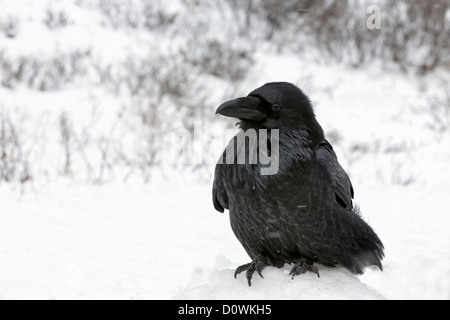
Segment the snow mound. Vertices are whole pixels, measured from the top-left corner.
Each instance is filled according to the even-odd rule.
[[[187,300],[223,300],[227,299],[244,300],[272,300],[337,299],[341,300],[350,299],[372,299],[380,300],[384,298],[373,289],[361,282],[358,277],[341,268],[329,268],[318,265],[320,278],[311,272],[295,277],[293,281],[289,274],[291,266],[286,264],[282,269],[267,267],[263,272],[264,280],[255,274],[250,288],[243,272],[239,276],[234,280],[234,270],[230,269],[209,272],[201,270],[194,272],[191,284],[198,283],[200,278],[206,278],[206,282],[201,285],[188,286],[180,291],[174,299]]]

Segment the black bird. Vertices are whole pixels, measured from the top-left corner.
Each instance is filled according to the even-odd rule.
[[[213,188],[213,201],[215,209],[221,212],[228,208],[232,230],[252,260],[236,269],[235,277],[245,270],[249,286],[255,270],[262,278],[262,270],[267,266],[283,267],[286,263],[293,264],[292,277],[310,271],[320,275],[313,262],[328,266],[342,266],[356,274],[362,274],[365,267],[376,264],[382,271],[381,261],[384,256],[384,247],[376,233],[361,217],[358,208],[353,206],[354,191],[350,179],[339,163],[331,144],[325,139],[323,130],[317,121],[309,98],[298,88],[292,84],[284,82],[267,83],[247,96],[223,103],[217,110],[217,114],[240,119],[239,125],[245,134],[253,129],[260,138],[263,132],[267,132],[268,157],[279,160],[277,173],[263,175],[261,170],[268,166],[259,155],[252,163],[250,156],[251,152],[259,154],[260,142],[252,144],[249,139],[239,145],[237,135],[229,144],[216,167]],[[279,159],[269,153],[276,142],[274,129],[278,129],[279,145]],[[238,155],[245,151],[245,161],[241,163]]]

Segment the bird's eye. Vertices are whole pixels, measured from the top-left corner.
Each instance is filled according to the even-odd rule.
[[[277,112],[281,110],[281,108],[278,104],[274,104],[271,106],[271,109],[273,112]]]

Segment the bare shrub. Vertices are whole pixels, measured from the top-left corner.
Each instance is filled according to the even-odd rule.
[[[100,0],[98,4],[99,9],[106,19],[107,22],[116,29],[125,26],[135,29],[144,28],[151,30],[166,27],[174,23],[177,15],[166,10],[167,1],[157,1],[135,0],[130,1],[114,0]]]
[[[316,7],[320,8],[326,2],[322,0],[231,0],[224,2],[220,2],[217,4],[219,12],[231,11],[231,18],[238,34],[250,38],[268,40],[279,47],[289,47],[293,44],[301,40],[301,35],[306,33],[303,27],[306,15]],[[199,1],[193,0],[183,0],[192,6],[193,3],[198,5]]]
[[[187,61],[204,72],[227,80],[236,81],[241,80],[245,77],[253,62],[252,53],[249,48],[242,46],[233,46],[232,42],[227,41],[225,42],[217,40],[207,40],[203,42],[200,40],[196,41],[193,41],[191,46],[184,50],[183,53]]]
[[[252,22],[255,17],[255,0],[228,0],[230,1],[217,2],[218,8],[222,13],[224,11],[224,7],[229,6],[232,16],[233,25],[237,27],[238,35],[249,37],[251,33],[253,24]],[[189,0],[185,0],[185,2],[189,2]]]
[[[48,28],[52,30],[61,28],[66,27],[70,23],[68,14],[63,10],[59,10],[51,6],[48,6],[45,13],[45,17],[44,22],[47,27]]]
[[[283,47],[292,46],[292,43],[298,43],[298,50],[306,50],[311,45],[305,42],[308,38],[324,52],[328,53],[328,59],[335,59],[345,62],[354,67],[359,67],[377,58],[396,64],[402,71],[412,71],[424,74],[432,71],[441,66],[448,68],[450,64],[450,25],[449,21],[450,11],[450,2],[446,0],[433,0],[429,1],[413,0],[380,0],[376,1],[336,0],[266,0],[247,0],[252,11],[247,14],[264,19],[269,26],[267,30],[267,38],[275,40],[281,37]],[[381,13],[381,30],[367,28],[367,8],[374,3],[380,7]],[[235,10],[243,10],[243,4],[240,6],[234,5]],[[250,17],[247,21],[257,20]],[[289,36],[284,35],[288,32]]]
[[[166,54],[168,55],[159,55],[146,57],[142,58],[130,57],[126,60],[123,66],[122,73],[117,80],[123,82],[131,96],[151,96],[156,99],[156,103],[160,103],[164,97],[169,97],[172,101],[177,101],[185,96],[189,88],[188,70],[177,55]]]
[[[99,3],[99,8],[102,13],[107,19],[110,24],[115,28],[119,28],[123,23],[123,17],[124,11],[122,7],[126,6],[123,1],[107,0],[100,0]]]
[[[190,117],[202,110],[203,106],[200,102],[201,94],[196,93],[196,76],[189,65],[184,63],[183,56],[177,52],[165,54],[151,54],[141,57],[131,56],[121,64],[101,66],[96,67],[102,83],[117,93],[120,89],[122,101],[122,108],[118,116],[117,121],[111,129],[111,137],[104,137],[97,140],[97,146],[101,147],[102,163],[97,182],[101,183],[105,176],[114,171],[116,167],[128,168],[127,178],[137,172],[145,181],[149,181],[155,167],[159,167],[164,156],[163,152],[167,149],[165,145],[170,131],[177,127],[183,126],[187,122],[191,121]]]
[[[100,152],[100,162],[97,175],[93,179],[94,184],[102,184],[115,176],[115,168],[119,161],[118,158],[124,154],[121,139],[118,139],[116,135],[116,129],[118,128],[121,121],[120,116],[112,126],[106,135],[101,135],[96,139],[94,148]]]
[[[17,37],[19,33],[20,21],[17,17],[13,16],[8,16],[4,21],[0,21],[0,29],[7,38],[13,39]]]
[[[73,130],[72,125],[67,116],[65,112],[60,115],[59,121],[61,138],[61,143],[63,147],[65,156],[64,167],[63,173],[67,175],[71,173],[72,161],[72,156],[73,134]]]
[[[29,168],[28,154],[21,148],[23,144],[19,135],[19,131],[7,112],[0,108],[0,181],[25,183],[32,179]]]
[[[0,78],[2,86],[6,87],[11,89],[19,82],[24,78],[24,74],[25,60],[23,59],[19,59],[14,62],[12,58],[7,57],[4,51],[0,51],[0,70],[2,71],[0,74]]]
[[[142,5],[143,25],[146,29],[151,30],[162,28],[166,27],[173,24],[177,18],[177,14],[168,12],[165,6],[167,3],[167,1],[142,1]]]
[[[391,154],[377,154],[375,158],[377,163],[379,163],[375,170],[377,180],[384,184],[390,184],[402,186],[408,186],[416,182],[420,177],[420,172],[415,165],[410,152],[405,150],[405,152],[393,155]]]
[[[448,19],[450,12],[450,3],[445,0],[419,1],[421,0],[403,1],[388,0],[381,9],[386,11],[382,26],[383,34],[382,41],[383,55],[400,65],[403,70],[413,68],[422,74],[432,71],[439,66],[449,66],[450,60],[450,25]]]
[[[93,181],[96,179],[95,174],[100,165],[101,161],[99,156],[100,152],[96,143],[98,135],[96,132],[97,121],[100,120],[93,109],[91,117],[87,122],[81,124],[73,121],[66,113],[62,113],[59,118],[60,130],[60,138],[61,146],[64,152],[63,173],[70,176],[83,178],[88,181]]]
[[[446,88],[441,94],[440,96],[435,95],[428,98],[429,109],[429,113],[431,117],[431,122],[430,120],[429,126],[440,134],[450,131],[450,88],[448,84],[443,84],[442,88]]]
[[[408,156],[404,156],[404,159],[400,160],[401,161],[396,160],[392,160],[391,177],[391,183],[394,184],[403,186],[407,186],[417,181],[417,177],[413,170],[409,169],[409,170],[405,168],[405,159]]]
[[[297,26],[301,25],[305,15],[317,9],[315,8],[321,8],[325,7],[327,1],[319,0],[314,1],[308,0],[289,0],[285,1],[281,0],[258,0],[260,1],[253,0],[257,2],[250,7],[260,11],[260,13],[268,23],[271,31],[268,35],[269,39],[273,38],[275,32],[284,29],[293,23]]]
[[[313,33],[317,37],[319,45],[328,52],[330,57],[336,57],[340,60],[348,62],[353,66],[358,67],[377,58],[395,63],[402,71],[413,71],[422,74],[435,70],[439,66],[448,67],[450,58],[450,25],[447,17],[450,12],[450,3],[445,0],[434,0],[425,2],[420,0],[406,1],[397,1],[391,0],[379,1],[381,13],[381,29],[369,30],[366,26],[367,15],[363,14],[370,3],[367,1],[361,2],[347,1],[331,1],[329,6],[310,12],[313,19],[308,19],[307,23]]]
[[[85,61],[91,55],[89,50],[84,51],[76,50],[68,53],[61,53],[50,57],[28,56],[21,56],[14,58],[7,56],[4,52],[0,52],[0,81],[3,86],[12,89],[22,83],[27,85],[28,87],[42,91],[54,90],[59,89],[64,85],[73,81],[76,77],[84,75],[86,71]]]
[[[349,64],[354,67],[358,67],[372,58],[377,54],[372,49],[377,49],[377,38],[381,32],[378,30],[369,30],[366,25],[365,7],[363,3],[358,3],[350,1],[330,1],[328,6],[317,8],[313,11],[308,12],[307,24],[312,27],[313,34],[317,35],[318,45],[328,53],[330,58],[336,58]]]

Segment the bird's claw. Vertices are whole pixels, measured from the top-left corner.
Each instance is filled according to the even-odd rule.
[[[303,258],[297,263],[294,266],[289,274],[290,275],[292,275],[293,280],[295,276],[303,274],[307,272],[308,271],[315,273],[320,279],[320,276],[317,267],[315,267],[311,261],[307,259]]]
[[[262,274],[262,271],[265,267],[265,263],[262,261],[261,256],[258,256],[250,263],[240,266],[237,268],[234,274],[234,277],[237,278],[237,275],[243,272],[244,271],[246,271],[246,276],[248,283],[249,286],[251,286],[251,282],[253,275],[256,272],[262,278],[264,278]]]

